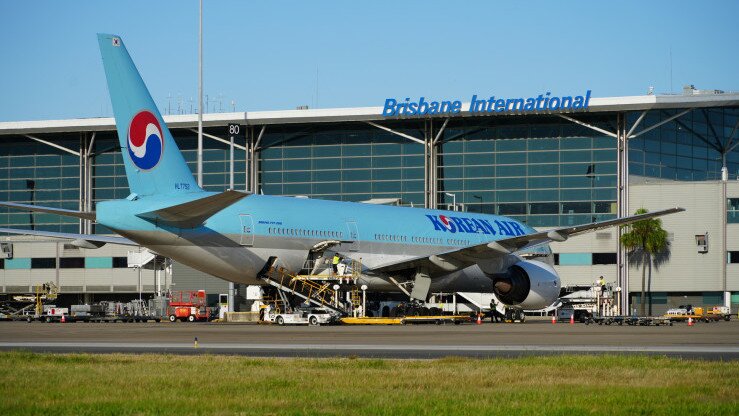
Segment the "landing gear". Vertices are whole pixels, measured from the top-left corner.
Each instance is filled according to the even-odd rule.
[[[522,309],[514,308],[506,308],[505,313],[505,322],[525,322],[525,315]]]

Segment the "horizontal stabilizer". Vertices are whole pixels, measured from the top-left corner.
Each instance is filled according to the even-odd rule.
[[[95,212],[86,212],[55,208],[8,202],[0,202],[0,206],[16,209],[55,214],[63,216],[67,216],[90,220],[95,220],[96,216]]]
[[[81,234],[66,233],[46,231],[0,228],[0,233],[16,234],[21,235],[28,235],[58,238],[62,238],[74,240],[74,245],[84,248],[98,248],[107,243],[131,246],[139,246],[139,244],[125,238],[121,237],[97,235]]]
[[[162,223],[180,228],[193,228],[203,224],[206,220],[220,211],[249,195],[249,194],[233,190],[228,190],[222,193],[164,208],[139,214],[136,216],[152,221]]]

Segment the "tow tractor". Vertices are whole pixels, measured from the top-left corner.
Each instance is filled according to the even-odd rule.
[[[265,320],[273,322],[279,325],[310,325],[314,326],[332,324],[338,322],[340,317],[338,313],[333,312],[326,308],[314,307],[303,307],[299,308],[295,308],[292,313],[278,313],[271,309],[265,314]]]

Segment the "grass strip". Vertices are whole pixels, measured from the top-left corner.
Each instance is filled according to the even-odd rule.
[[[185,356],[158,354],[41,354],[22,352],[0,352],[0,414],[5,415],[253,415],[429,415],[464,414],[589,415],[593,414],[630,415],[706,415],[739,414],[739,363],[678,359],[663,357],[624,355],[565,355],[483,360],[452,357],[432,360],[351,359],[264,359],[216,355]]]

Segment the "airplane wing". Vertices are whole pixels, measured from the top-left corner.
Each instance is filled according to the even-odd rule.
[[[140,245],[128,239],[121,237],[97,235],[54,232],[47,231],[0,228],[0,233],[16,234],[23,235],[30,235],[70,239],[75,241],[76,245],[85,248],[98,248],[108,243],[131,246],[138,246]]]
[[[55,214],[64,216],[68,216],[95,221],[96,217],[95,212],[78,211],[56,208],[47,207],[32,205],[8,202],[0,202],[0,206],[16,209]]]
[[[139,214],[136,216],[152,221],[158,221],[170,225],[182,228],[193,228],[198,226],[213,215],[250,194],[233,190],[228,190],[224,192],[180,204],[171,206],[164,208]]]
[[[606,228],[624,225],[646,219],[684,211],[685,209],[677,207],[664,210],[626,217],[569,227],[565,227],[497,240],[462,248],[457,250],[385,264],[367,270],[374,272],[391,272],[423,267],[441,272],[450,272],[474,265],[481,261],[510,254],[551,242],[565,242],[569,237]]]

